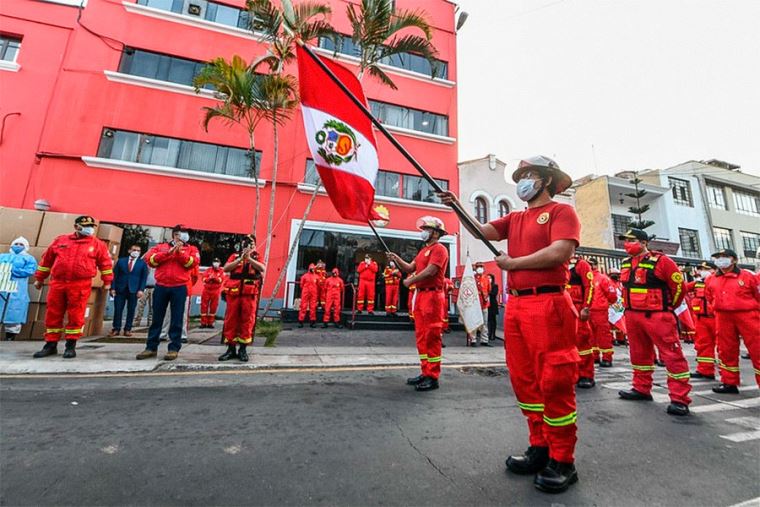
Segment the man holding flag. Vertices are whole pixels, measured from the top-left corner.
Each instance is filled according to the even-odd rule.
[[[477,330],[481,328],[484,324],[483,314],[480,302],[479,289],[469,255],[466,258],[465,266],[460,285],[457,301],[457,308],[462,318],[467,335],[467,345],[470,345],[470,336],[474,335]]]

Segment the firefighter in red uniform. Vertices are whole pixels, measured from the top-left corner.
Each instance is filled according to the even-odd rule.
[[[688,415],[691,400],[688,395],[691,389],[689,368],[681,347],[674,309],[680,306],[685,296],[684,277],[674,262],[664,254],[651,252],[647,248],[649,237],[643,230],[632,228],[618,238],[625,241],[624,247],[629,256],[621,265],[621,281],[624,287],[623,296],[626,312],[626,324],[629,338],[630,358],[633,370],[633,384],[631,390],[618,392],[621,398],[627,400],[651,400],[652,379],[655,368],[655,346],[667,370],[668,386],[671,402],[667,408],[667,414],[679,416]]]
[[[576,346],[580,357],[579,370],[579,376],[577,387],[587,389],[595,386],[594,356],[595,348],[590,322],[590,310],[593,298],[594,282],[594,275],[589,262],[576,255],[570,260],[569,269],[569,279],[566,288],[578,314],[578,319],[576,337]]]
[[[366,309],[370,315],[374,313],[375,299],[375,288],[376,274],[379,268],[376,262],[367,254],[366,254],[363,262],[358,265],[357,269],[359,276],[358,297],[357,310],[360,314],[365,308],[365,300],[366,302]]]
[[[444,280],[444,297],[445,301],[443,317],[443,333],[451,333],[449,318],[449,308],[454,288],[454,284],[450,278],[446,277]],[[445,344],[443,346],[445,349]]]
[[[504,323],[506,358],[511,381],[519,406],[527,418],[530,435],[530,446],[525,455],[508,457],[506,464],[509,471],[519,474],[535,474],[534,485],[542,491],[556,493],[564,491],[579,479],[574,464],[574,450],[577,439],[575,389],[580,358],[575,343],[577,316],[570,296],[565,289],[568,278],[568,264],[579,241],[581,225],[572,206],[552,201],[553,196],[569,188],[573,181],[550,158],[539,156],[520,162],[512,177],[517,184],[517,195],[529,204],[527,210],[514,212],[487,224],[480,224],[473,218],[463,224],[467,227],[477,227],[486,239],[494,241],[508,239],[508,253],[496,257],[497,264],[507,271],[509,292]],[[451,192],[438,194],[444,203],[464,209]]]
[[[613,345],[623,346],[627,345],[627,337],[623,330],[625,329],[625,318],[624,316],[611,328],[611,332],[613,341]],[[618,301],[622,301],[622,285],[620,282],[620,270],[616,268],[611,268],[608,275],[611,284],[615,290],[618,297]]]
[[[392,316],[396,314],[398,310],[399,292],[399,286],[401,278],[401,273],[394,262],[392,260],[383,272],[383,277],[385,285],[385,310],[387,314]]]
[[[301,296],[298,319],[299,323],[297,327],[302,328],[305,317],[308,311],[310,319],[310,327],[314,328],[316,324],[318,287],[318,277],[315,272],[316,268],[312,262],[308,267],[308,271],[301,276],[299,283],[301,291]]]
[[[479,340],[481,346],[491,347],[488,336],[487,329],[487,320],[488,308],[490,305],[490,280],[485,273],[483,262],[477,262],[472,266],[475,272],[474,277],[478,292],[480,305],[483,316],[483,324],[473,333],[467,335],[467,343],[469,346],[476,347]]]
[[[611,325],[609,319],[609,307],[617,301],[617,293],[615,288],[606,274],[602,273],[598,270],[598,262],[594,257],[589,260],[593,273],[593,295],[589,322],[592,334],[592,341],[596,346],[601,356],[600,367],[611,367],[614,351],[612,342]]]
[[[332,314],[333,321],[337,329],[343,327],[340,323],[341,319],[342,299],[345,285],[343,280],[339,275],[340,273],[337,267],[331,271],[332,276],[326,279],[324,285],[326,296],[326,304],[324,309],[323,328],[327,328]]]
[[[254,236],[248,235],[240,253],[233,253],[228,259],[223,270],[229,274],[229,279],[225,282],[226,300],[227,306],[225,314],[223,334],[224,343],[228,346],[227,352],[218,357],[219,361],[225,361],[236,358],[243,362],[248,362],[247,346],[252,345],[262,276],[265,270],[266,266],[258,260],[258,253],[256,249],[256,240]],[[236,351],[236,344],[240,345]]]
[[[74,223],[75,233],[58,236],[45,251],[35,273],[34,288],[41,289],[44,281],[48,276],[52,276],[47,302],[45,321],[46,331],[44,337],[45,343],[42,349],[34,354],[35,359],[57,354],[57,345],[63,333],[65,337],[64,358],[76,358],[76,345],[83,332],[87,302],[91,292],[92,280],[100,269],[104,290],[109,291],[113,275],[113,264],[104,242],[94,236],[96,225],[95,220],[89,216],[79,216]],[[67,317],[67,324],[63,325],[64,313]]]
[[[707,300],[713,304],[718,350],[721,384],[712,390],[717,393],[737,394],[740,383],[739,356],[739,334],[743,339],[752,361],[756,383],[760,386],[760,282],[754,274],[737,266],[738,255],[732,250],[724,249],[712,255],[718,269],[707,285]]]
[[[404,285],[408,287],[407,306],[409,319],[414,323],[414,314],[413,310],[415,297],[416,293],[416,285],[412,284],[407,286],[406,284]],[[416,275],[416,272],[412,272],[408,277],[412,277]]]
[[[316,264],[315,269],[315,273],[317,276],[317,302],[318,306],[324,309],[326,300],[326,296],[324,284],[327,278],[326,266],[324,262],[320,258]]]
[[[204,272],[202,279],[203,285],[203,289],[201,297],[201,306],[200,311],[201,315],[200,328],[214,328],[215,319],[222,287],[225,280],[225,276],[220,259],[214,258],[211,267]]]
[[[695,342],[697,369],[691,373],[691,378],[698,378],[715,379],[715,357],[716,341],[715,318],[712,303],[707,300],[706,288],[716,268],[713,263],[703,262],[698,268],[696,280],[687,284],[690,306],[696,321]]]
[[[441,364],[442,334],[443,324],[442,319],[444,303],[443,286],[448,259],[448,251],[438,240],[447,234],[443,222],[436,217],[425,216],[418,219],[416,224],[424,245],[411,263],[406,262],[394,253],[388,253],[388,258],[396,263],[403,271],[416,273],[409,276],[403,282],[406,287],[416,286],[416,294],[413,301],[413,307],[416,342],[421,364],[421,375],[407,379],[407,384],[415,386],[416,391],[426,391],[438,389]]]

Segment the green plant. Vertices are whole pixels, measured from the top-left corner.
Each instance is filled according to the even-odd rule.
[[[282,329],[282,325],[280,321],[270,320],[265,320],[261,319],[256,324],[256,334],[266,338],[264,346],[267,347],[275,347],[276,339]]]
[[[655,224],[655,222],[650,220],[644,220],[641,216],[651,208],[648,204],[641,204],[640,200],[648,193],[646,190],[638,188],[642,181],[635,173],[634,176],[629,182],[634,185],[634,192],[625,194],[625,196],[632,198],[636,200],[636,205],[628,208],[629,212],[637,216],[636,220],[630,222],[628,226],[639,229],[645,229]]]

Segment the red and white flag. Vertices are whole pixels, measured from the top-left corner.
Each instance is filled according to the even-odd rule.
[[[297,51],[300,97],[307,141],[322,182],[335,208],[343,219],[365,222],[379,218],[372,208],[375,190],[375,182],[379,165],[376,141],[371,121],[330,78],[299,45]],[[353,94],[366,105],[366,99],[359,81],[350,70],[328,59],[321,58],[324,63]]]

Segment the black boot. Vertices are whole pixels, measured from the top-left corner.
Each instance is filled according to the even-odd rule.
[[[580,377],[576,385],[578,388],[585,389],[589,389],[594,387],[595,385],[595,380],[591,378],[584,377]]]
[[[665,367],[665,363],[659,359],[655,359],[655,365],[659,367]]]
[[[236,349],[234,344],[229,344],[226,352],[218,357],[219,362],[220,361],[226,361],[237,358],[238,357],[236,351]]]
[[[430,377],[424,377],[424,379],[414,387],[418,391],[427,391],[434,390],[439,388],[439,384],[437,379],[434,379]]]
[[[708,379],[713,380],[715,379],[715,375],[707,375],[697,371],[695,372],[690,373],[690,378],[699,379]]]
[[[610,360],[606,360],[602,359],[599,365],[599,366],[605,368],[612,367],[612,361]]]
[[[328,328],[328,324],[327,322],[323,322],[322,328]]]
[[[298,327],[301,328],[303,328],[304,327],[303,322],[304,321],[299,321],[298,323]]]
[[[241,344],[238,351],[238,359],[242,362],[247,362],[249,361],[249,357],[246,351],[246,345],[242,344]]]
[[[623,390],[619,391],[619,397],[625,400],[642,401],[652,401],[653,397],[649,394],[645,394],[635,390],[636,389],[632,389],[627,391]]]
[[[409,385],[415,385],[415,386],[423,381],[425,377],[423,375],[419,375],[416,377],[408,378],[405,382]]]
[[[42,358],[53,355],[57,355],[57,342],[46,342],[41,350],[33,354],[33,358]]]
[[[66,340],[65,345],[65,349],[62,357],[67,359],[76,357],[76,350],[75,350],[77,342],[76,340]]]
[[[17,333],[6,332],[5,337],[5,341],[14,341],[16,336],[17,336]]]
[[[534,484],[536,488],[544,492],[551,493],[560,493],[566,491],[568,487],[578,481],[577,471],[573,463],[562,463],[552,459],[549,463],[546,468],[537,474],[534,480]]]
[[[549,451],[548,447],[530,446],[527,450],[524,455],[511,455],[506,460],[506,468],[513,473],[523,475],[536,474],[545,468],[549,461]]]
[[[680,416],[684,416],[689,415],[690,412],[688,406],[682,403],[672,402],[667,406],[666,412],[671,415]]]
[[[310,326],[310,328],[315,328],[316,326],[316,321],[311,321]]]
[[[739,394],[738,386],[721,383],[720,385],[713,388],[712,389],[713,392],[721,394]]]

